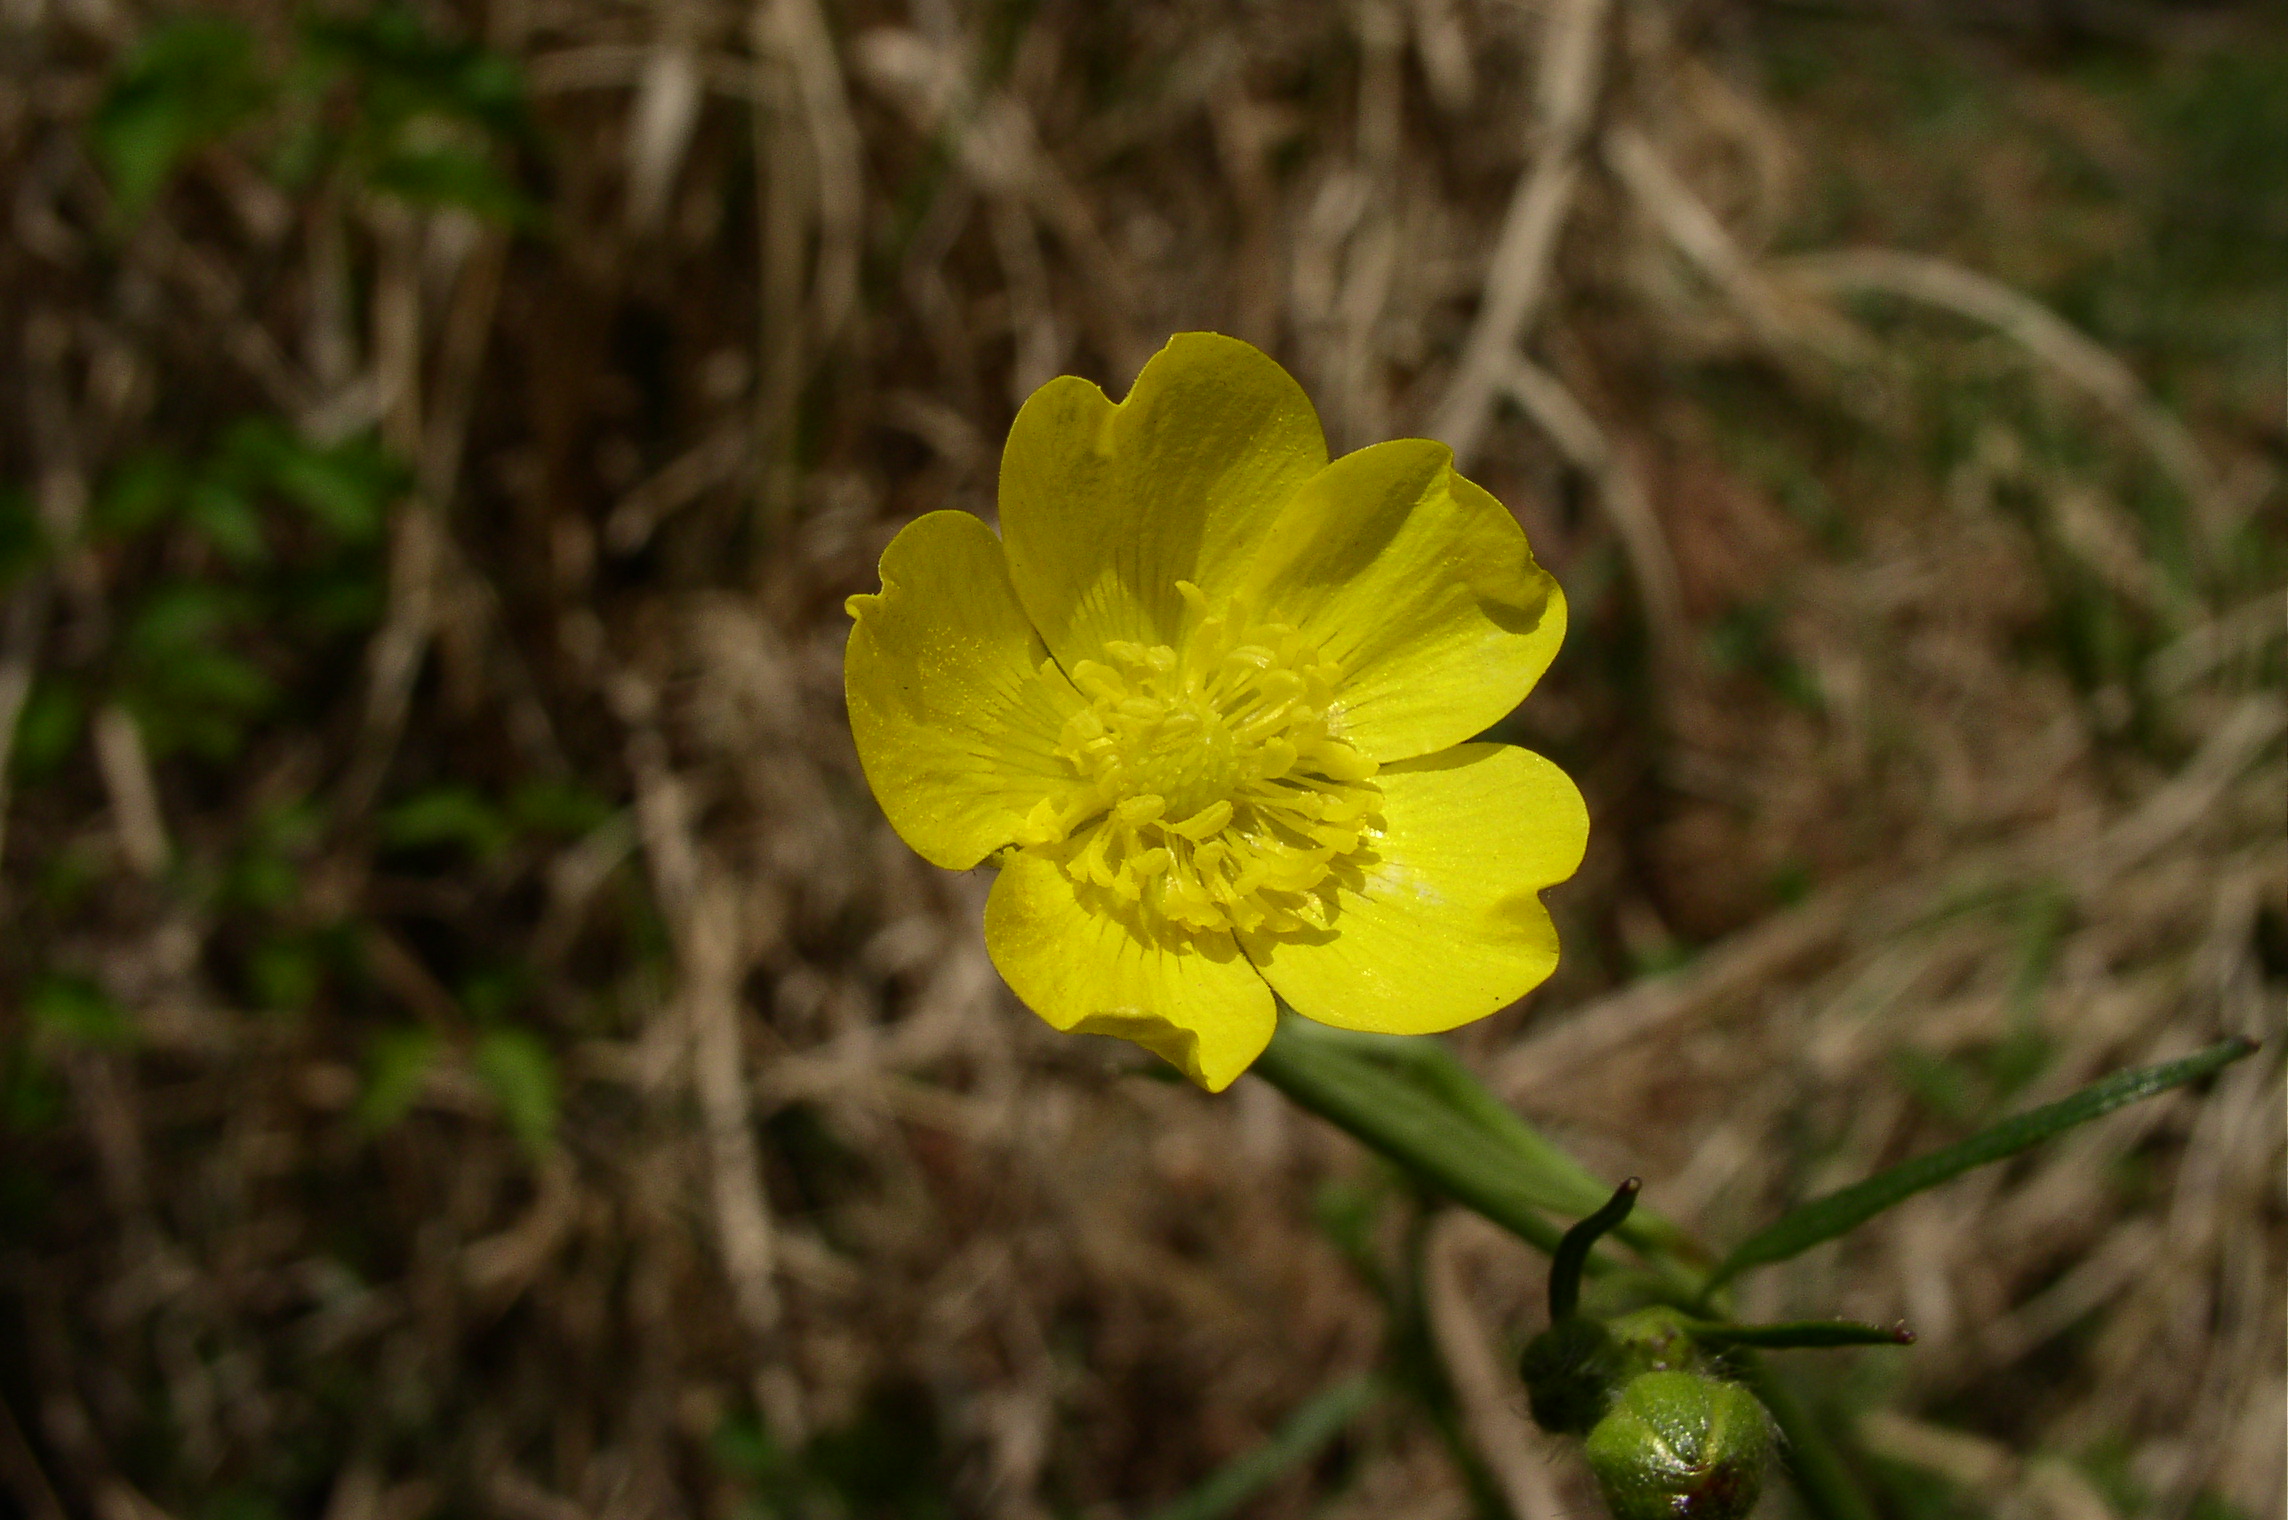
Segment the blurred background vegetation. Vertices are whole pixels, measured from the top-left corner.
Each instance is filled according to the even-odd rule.
[[[841,605],[902,521],[946,505],[991,515],[998,440],[1030,387],[1068,370],[1120,389],[1170,330],[1218,328],[1269,347],[1312,389],[1336,447],[1432,432],[1515,510],[1572,599],[1574,631],[1550,679],[1498,732],[1564,762],[1592,799],[1591,859],[1553,898],[1568,958],[1549,988],[1457,1038],[1479,1072],[1606,1174],[1641,1173],[1659,1209],[1716,1235],[2108,1070],[2242,1032],[2274,1042],[2221,1080],[1919,1201],[1755,1285],[1748,1312],[1911,1319],[1923,1342],[1804,1368],[1806,1392],[1896,1519],[2259,1520],[2283,1511],[2282,1023],[2287,1000],[2288,20],[2276,5],[2070,0],[502,0],[147,8],[128,0],[0,2],[0,1374],[0,1503],[33,1520],[662,1516],[1075,1520],[1182,1514],[1520,1520],[1594,1513],[1595,1498],[1527,1425],[1505,1366],[1542,1314],[1536,1257],[1426,1200],[1255,1082],[1217,1099],[1162,1081],[1130,1047],[1049,1035],[1000,988],[975,933],[984,883],[912,859],[868,799],[840,712]]]

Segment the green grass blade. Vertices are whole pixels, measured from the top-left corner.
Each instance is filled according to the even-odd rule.
[[[2257,1042],[2238,1036],[2174,1062],[2117,1074],[2061,1101],[2002,1122],[1955,1145],[1891,1168],[1852,1186],[1799,1207],[1737,1247],[1710,1276],[1706,1289],[1712,1291],[1747,1269],[1783,1261],[1845,1233],[1909,1197],[1977,1167],[2003,1159],[2121,1107],[2213,1073],[2253,1052]]]
[[[1265,1443],[1217,1470],[1195,1488],[1156,1512],[1150,1520],[1222,1520],[1282,1475],[1311,1459],[1381,1396],[1382,1389],[1371,1377],[1361,1376],[1326,1388],[1300,1405]]]

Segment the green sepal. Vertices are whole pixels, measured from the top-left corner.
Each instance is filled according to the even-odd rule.
[[[1604,1322],[1576,1315],[1560,1319],[1526,1345],[1520,1361],[1520,1375],[1527,1388],[1529,1407],[1538,1426],[1554,1434],[1585,1434],[1604,1417],[1622,1380],[1626,1365],[1612,1334]]]
[[[1581,1276],[1596,1241],[1628,1218],[1641,1186],[1638,1178],[1629,1177],[1615,1190],[1609,1201],[1566,1231],[1552,1255],[1548,1294],[1550,1320],[1555,1323],[1573,1316],[1577,1312]]]

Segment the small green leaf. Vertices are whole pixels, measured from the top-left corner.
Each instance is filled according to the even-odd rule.
[[[123,213],[140,215],[186,156],[230,132],[268,103],[272,91],[262,72],[251,33],[239,22],[209,14],[190,14],[157,26],[128,57],[95,114],[90,130],[94,155],[103,168]]]
[[[375,126],[392,127],[417,114],[437,113],[478,124],[506,138],[528,131],[527,93],[521,68],[513,58],[432,32],[412,6],[390,2],[349,17],[312,16],[303,26],[310,60],[355,80],[364,91],[364,114]]]
[[[188,483],[188,472],[180,459],[164,449],[145,449],[126,458],[108,472],[91,505],[90,515],[96,530],[110,537],[126,538],[152,527],[179,507]]]
[[[535,205],[480,153],[457,147],[394,150],[375,163],[366,177],[372,187],[418,205],[457,206],[483,219],[511,227],[527,227],[538,221]]]
[[[484,968],[465,977],[456,989],[459,1002],[472,1018],[487,1023],[498,1021],[513,1013],[532,991],[533,977],[531,971],[520,965],[510,963]]]
[[[211,759],[226,759],[243,743],[245,723],[275,700],[278,688],[258,666],[218,642],[253,617],[252,605],[244,595],[207,582],[181,582],[152,592],[129,621],[123,641],[125,660],[121,694],[145,725],[145,739],[158,755],[188,750]]]
[[[347,544],[369,544],[380,537],[390,502],[408,489],[411,483],[404,467],[373,438],[350,439],[320,451],[296,444],[274,458],[270,475],[276,490],[305,510],[315,522]]]
[[[303,881],[303,861],[321,833],[323,812],[307,800],[268,807],[257,814],[241,834],[241,848],[228,865],[220,885],[223,900],[233,906],[263,910],[276,909],[299,891]]]
[[[221,587],[199,582],[182,582],[152,590],[130,619],[124,639],[130,655],[158,663],[208,644],[247,615],[244,599]]]
[[[270,552],[255,505],[236,488],[219,481],[203,480],[192,486],[185,499],[185,517],[226,561],[242,569],[263,563]]]
[[[1707,1280],[1709,1292],[1746,1270],[1788,1259],[1823,1242],[1838,1237],[1907,1198],[1985,1164],[1998,1161],[2126,1105],[2211,1074],[2255,1051],[2255,1041],[2234,1037],[2176,1062],[2120,1073],[2059,1102],[2004,1121],[1960,1143],[1881,1172],[1857,1184],[1801,1206],[1736,1248]]]
[[[556,1064],[545,1043],[527,1030],[499,1027],[487,1032],[479,1042],[472,1061],[477,1075],[493,1093],[510,1128],[530,1154],[541,1157],[553,1148],[559,1105]]]
[[[323,946],[306,937],[292,937],[271,940],[256,947],[249,956],[246,969],[249,986],[259,1007],[278,1013],[298,1013],[310,1008],[323,984],[326,969]]]
[[[125,696],[129,707],[144,724],[146,742],[155,755],[164,756],[186,751],[209,760],[226,760],[245,743],[247,722],[271,704],[278,694],[276,686],[250,661],[221,650],[188,650],[143,672]]]
[[[581,836],[599,827],[612,818],[617,810],[603,797],[574,781],[544,779],[524,783],[510,794],[506,807],[507,815],[520,831],[566,838]]]
[[[373,1038],[366,1052],[364,1083],[356,1111],[359,1124],[369,1133],[377,1133],[394,1125],[408,1113],[419,1095],[438,1048],[438,1040],[431,1031],[414,1025],[382,1031]]]
[[[78,745],[84,723],[85,703],[77,687],[64,678],[44,677],[35,684],[18,718],[11,766],[17,776],[30,782],[46,778]]]
[[[48,975],[35,986],[26,1001],[31,1027],[71,1043],[117,1049],[133,1042],[135,1030],[125,1011],[88,978],[65,975]]]
[[[30,1134],[57,1122],[65,1109],[65,1099],[61,1086],[27,1040],[19,1040],[0,1050],[0,1127],[16,1134]]]
[[[0,488],[0,593],[9,590],[27,573],[44,559],[47,551],[46,535],[28,492],[15,488]]]
[[[386,607],[386,589],[382,577],[382,568],[369,557],[357,557],[354,561],[335,564],[311,575],[296,578],[289,589],[288,609],[298,634],[305,632],[313,638],[324,638],[368,628],[380,621]]]
[[[498,807],[468,787],[449,785],[427,789],[390,808],[380,819],[383,840],[398,849],[457,845],[481,861],[497,855],[511,844],[514,833]]]

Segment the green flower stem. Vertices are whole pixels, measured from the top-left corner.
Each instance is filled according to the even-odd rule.
[[[1539,1212],[1540,1193],[1511,1164],[1447,1107],[1370,1063],[1298,1031],[1296,1016],[1283,1013],[1271,1042],[1250,1069],[1302,1107],[1321,1116],[1447,1195],[1545,1252],[1555,1251],[1563,1231]]]
[[[1542,1212],[1555,1206],[1552,1183],[1535,1168],[1533,1153],[1522,1154],[1492,1136],[1483,1124],[1379,1063],[1305,1029],[1293,1014],[1283,1014],[1272,1041],[1251,1069],[1300,1106],[1324,1118],[1408,1170],[1426,1184],[1547,1253],[1554,1253],[1564,1232]],[[1646,1291],[1662,1301],[1687,1307],[1700,1296],[1699,1276],[1656,1249],[1643,1251],[1648,1267]],[[1616,1270],[1613,1262],[1592,1254],[1586,1267],[1593,1274]],[[1599,1188],[1591,1207],[1603,1205],[1606,1190]]]
[[[1283,1010],[1271,1043],[1250,1069],[1301,1107],[1324,1118],[1461,1205],[1472,1209],[1545,1253],[1555,1253],[1564,1232],[1542,1212],[1590,1213],[1607,1199],[1597,1184],[1586,1208],[1562,1209],[1563,1201],[1579,1197],[1586,1170],[1510,1113],[1453,1059],[1418,1054],[1433,1042],[1401,1041],[1325,1030]],[[1874,1513],[1833,1443],[1795,1395],[1744,1349],[1737,1353],[1751,1387],[1771,1411],[1786,1440],[1787,1464],[1807,1508],[1819,1520],[1875,1520]],[[1686,1263],[1709,1257],[1663,1221],[1662,1236],[1633,1242],[1651,1270],[1636,1275],[1646,1296],[1688,1310],[1706,1301],[1704,1274]],[[1585,1266],[1593,1276],[1627,1270],[1594,1251]],[[1527,1145],[1511,1143],[1519,1130],[1531,1139]],[[1672,1255],[1664,1237],[1683,1243]]]
[[[1877,1520],[1876,1513],[1830,1436],[1792,1386],[1751,1351],[1742,1348],[1733,1354],[1743,1381],[1771,1414],[1782,1435],[1782,1459],[1807,1509],[1821,1520]]]
[[[1546,1213],[1577,1216],[1627,1212],[1628,1191],[1605,1203],[1602,1187],[1585,1169],[1511,1113],[1436,1042],[1328,1031],[1283,1010],[1272,1039],[1253,1069],[1301,1106],[1329,1120],[1444,1194],[1557,1258],[1565,1269],[1552,1274],[1552,1312],[1560,1318],[1570,1312],[1579,1269],[1610,1274],[1615,1265],[1593,1254],[1574,1261],[1598,1229],[1577,1227],[1569,1247]],[[1710,1343],[1734,1346],[1744,1377],[1786,1436],[1788,1466],[1807,1507],[1821,1520],[1873,1520],[1873,1511],[1836,1446],[1790,1386],[1770,1372],[1749,1349],[1907,1342],[1906,1332],[1830,1321],[1751,1326],[1707,1321],[1724,1310],[1724,1286],[1739,1272],[1780,1261],[1846,1232],[1913,1194],[2009,1156],[2132,1102],[2213,1074],[2253,1052],[2257,1042],[2234,1037],[2178,1061],[2117,1074],[2057,1103],[2008,1119],[1960,1142],[1802,1206],[1740,1245],[1710,1271],[1708,1255],[1665,1221],[1632,1235],[1627,1220],[1614,1233],[1634,1246],[1649,1270],[1632,1274],[1642,1296],[1691,1312],[1698,1321],[1688,1332]]]
[[[1539,1205],[1561,1215],[1584,1216],[1605,1206],[1612,1187],[1522,1119],[1517,1113],[1488,1090],[1442,1041],[1432,1038],[1388,1035],[1340,1030],[1288,1015],[1282,1018],[1282,1033],[1392,1066],[1457,1112],[1473,1120],[1514,1152],[1545,1191]],[[1707,1263],[1711,1255],[1676,1225],[1641,1204],[1614,1234],[1641,1251],[1659,1251],[1687,1262]]]

